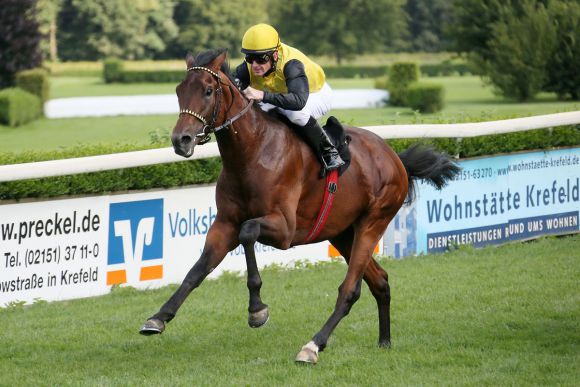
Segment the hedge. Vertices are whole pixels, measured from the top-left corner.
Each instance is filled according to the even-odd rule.
[[[422,75],[429,77],[444,76],[448,76],[457,74],[461,76],[473,74],[474,72],[467,63],[452,63],[445,61],[439,64],[424,64],[420,65],[420,71]]]
[[[0,183],[0,200],[18,199],[38,197],[51,197],[63,195],[98,194],[130,190],[142,190],[156,188],[165,188],[186,185],[215,182],[221,169],[221,161],[218,157],[210,159],[190,161],[76,175]],[[456,155],[463,158],[525,150],[545,149],[568,146],[580,146],[580,126],[576,125],[498,135],[483,136],[459,140],[452,138],[420,139],[397,139],[387,141],[398,153],[417,141],[432,146],[451,155]],[[68,151],[14,154],[0,154],[0,165],[86,156],[98,154],[115,153],[133,150],[129,146],[109,148],[108,147],[78,147]]]
[[[120,82],[123,71],[123,63],[120,59],[108,58],[103,63],[103,78],[105,83],[109,83]]]
[[[16,75],[16,87],[26,91],[39,97],[43,103],[49,100],[49,77],[47,71],[44,69],[39,68],[18,72]]]
[[[388,73],[389,66],[385,65],[377,66],[368,66],[346,65],[340,66],[323,66],[324,71],[327,78],[374,78],[378,77],[383,76]]]
[[[30,93],[19,88],[8,88],[0,91],[0,124],[4,124],[13,127],[32,121],[43,115],[43,105],[40,98]]]
[[[115,59],[107,59],[103,65],[103,78],[107,84],[115,82],[124,83],[144,83],[148,82],[155,83],[165,82],[170,83],[177,83],[184,79],[184,71],[170,70],[152,70],[146,71],[128,70],[124,70],[123,61]],[[391,66],[387,65],[370,66],[352,65],[343,65],[339,66],[324,66],[323,68],[327,78],[376,78],[387,75]],[[440,64],[424,64],[419,67],[421,73],[427,76],[437,76],[457,74],[463,75],[471,73],[467,65],[462,63],[448,63],[444,62]]]
[[[410,85],[406,93],[407,104],[414,110],[424,113],[434,113],[440,111],[444,105],[444,86],[440,84],[436,84],[420,82],[417,82]]]
[[[52,197],[66,195],[99,194],[131,190],[144,190],[154,188],[166,188],[186,185],[210,183],[216,181],[221,169],[221,160],[217,158],[196,160],[107,171],[84,174],[53,177],[0,183],[0,200],[42,197]],[[16,154],[0,154],[0,165],[59,159],[73,158],[103,154],[127,152],[137,150],[128,146],[107,147],[103,146],[79,147],[65,151],[43,152],[28,152]]]
[[[390,70],[387,86],[389,93],[389,104],[393,106],[407,106],[407,100],[406,95],[409,85],[419,80],[419,68],[417,63],[413,62],[398,62],[393,64]]]
[[[171,71],[123,71],[120,75],[120,82],[123,83],[179,83],[185,78],[186,72],[185,70],[173,70]]]

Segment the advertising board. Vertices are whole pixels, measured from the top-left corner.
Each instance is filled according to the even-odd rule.
[[[157,287],[180,282],[201,254],[207,233],[216,215],[215,185],[146,192],[40,201],[0,205],[0,307],[21,302],[32,303],[36,300],[62,300],[106,294],[115,285],[129,285],[140,289]],[[579,231],[580,189],[580,148],[532,152],[459,161],[463,172],[441,192],[426,184],[419,183],[414,204],[402,208],[391,224],[376,251],[397,258],[409,255],[443,252],[456,245],[469,244],[481,246],[531,238],[542,235],[575,233]],[[274,264],[291,265],[297,261],[321,261],[339,254],[327,242],[281,250],[257,243],[256,252],[259,267]],[[244,272],[246,266],[243,249],[239,246],[230,252],[209,278],[215,278],[225,271]]]
[[[542,235],[575,233],[579,231],[580,190],[580,147],[542,152],[529,152],[459,161],[462,172],[446,187],[440,191],[425,183],[418,183],[417,197],[412,206],[402,208],[385,234],[384,253],[398,258],[408,255],[443,252],[454,246],[469,244],[477,247],[533,238]]]
[[[107,294],[114,285],[129,285],[140,289],[157,287],[173,283],[180,283],[201,254],[207,233],[216,216],[215,185],[150,192],[0,205],[0,307],[17,302],[31,303],[37,300],[60,300]],[[329,259],[329,243],[325,242],[306,246],[295,247],[284,251],[256,243],[256,258],[260,267],[272,264],[292,265],[296,261]],[[228,254],[220,266],[210,274],[210,278],[216,277],[225,271],[244,271],[246,266],[243,249],[239,246]]]

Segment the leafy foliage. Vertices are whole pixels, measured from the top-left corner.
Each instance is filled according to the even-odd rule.
[[[49,98],[49,79],[46,70],[40,68],[34,69],[22,71],[16,74],[16,86],[19,88],[29,92],[39,97],[44,104]]]
[[[112,58],[108,58],[103,63],[103,79],[105,83],[109,83],[120,82],[121,80],[124,66],[122,61],[118,59]]]
[[[433,52],[445,51],[451,43],[445,32],[445,26],[452,24],[453,15],[452,12],[452,3],[447,0],[407,0],[404,7],[406,13],[408,17],[409,48],[414,51]]]
[[[549,58],[547,65],[547,79],[545,90],[556,92],[561,99],[569,98],[576,100],[580,100],[580,3],[576,1],[562,1],[549,3],[548,11],[551,19],[554,20],[557,26],[557,39],[556,48],[553,53]]]
[[[522,101],[533,98],[540,90],[555,91],[562,98],[579,98],[580,81],[577,69],[580,58],[580,34],[579,30],[580,6],[577,1],[565,0],[486,0],[456,0],[454,3],[455,23],[451,30],[455,40],[455,49],[468,55],[477,71],[504,96]]]
[[[177,35],[178,30],[171,16],[173,11],[173,0],[143,0],[139,1],[125,0],[95,0],[91,1],[77,0],[65,0],[58,18],[58,39],[60,44],[59,55],[62,60],[95,60],[105,57],[118,57],[126,59],[135,59],[151,57],[165,50],[167,42]],[[82,49],[79,49],[79,42],[83,43]]]
[[[42,60],[41,52],[39,48],[41,37],[39,30],[39,26],[36,16],[36,0],[3,0],[0,4],[0,89],[14,85],[16,73],[23,70],[39,67]]]
[[[0,122],[9,126],[18,126],[34,120],[42,115],[42,104],[40,98],[19,88],[8,88],[0,91]]]
[[[317,55],[330,55],[335,57],[338,65],[344,60],[356,54],[388,50],[392,50],[400,45],[405,27],[405,20],[402,7],[404,0],[364,0],[352,1],[344,0],[328,1],[301,0],[289,2],[273,2],[277,5],[270,10],[273,22],[280,32],[282,41],[295,46],[305,52]]]
[[[444,85],[427,83],[417,82],[410,85],[406,95],[408,106],[422,113],[433,113],[441,110],[444,105]]]
[[[40,41],[40,49],[44,59],[49,59],[53,62],[57,60],[57,47],[56,34],[57,18],[62,6],[63,0],[38,0],[38,13],[39,29],[45,38]]]
[[[522,101],[531,99],[541,90],[547,79],[547,64],[556,44],[556,31],[548,13],[542,4],[534,4],[530,2],[524,2],[522,13],[517,13],[514,8],[506,8],[499,22],[494,24],[489,45],[490,59],[483,62],[482,66],[491,83],[497,88],[502,95]]]
[[[194,184],[202,184],[216,181],[221,169],[221,160],[217,158],[206,159],[108,171],[77,175],[64,176],[0,183],[0,200],[30,197],[51,197],[65,195],[70,195],[113,192],[118,191],[171,187]],[[29,152],[16,155],[12,154],[0,154],[0,165],[6,164],[23,163],[41,160],[48,160],[79,157],[98,154],[117,153],[135,150],[131,145],[126,146],[106,147],[102,146],[78,147],[66,151],[46,152]]]
[[[235,1],[223,0],[213,0],[209,2],[205,0],[182,0],[177,3],[174,12],[174,18],[180,32],[169,48],[168,53],[177,58],[183,58],[188,51],[198,52],[219,47],[228,48],[231,53],[238,53],[240,49],[242,36],[247,28],[254,24],[267,21],[267,13],[266,0],[239,0]]]
[[[409,85],[419,80],[419,67],[417,63],[413,62],[397,62],[392,65],[389,71],[388,89],[390,93],[389,99],[389,103],[394,106],[406,106],[407,102],[406,95]]]

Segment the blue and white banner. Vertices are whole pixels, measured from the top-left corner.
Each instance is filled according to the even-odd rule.
[[[523,153],[459,161],[462,170],[455,180],[440,192],[428,184],[418,183],[418,195],[413,205],[402,209],[386,234],[385,253],[397,257],[425,253],[442,252],[453,246],[467,244],[481,246],[531,238],[543,235],[579,232],[580,186],[580,148],[541,152]]]

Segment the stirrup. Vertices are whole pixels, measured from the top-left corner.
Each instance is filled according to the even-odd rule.
[[[324,167],[326,171],[330,171],[339,168],[344,165],[345,165],[345,163],[337,152],[335,153],[337,154],[331,154],[324,156],[323,157],[324,165],[325,163]]]

